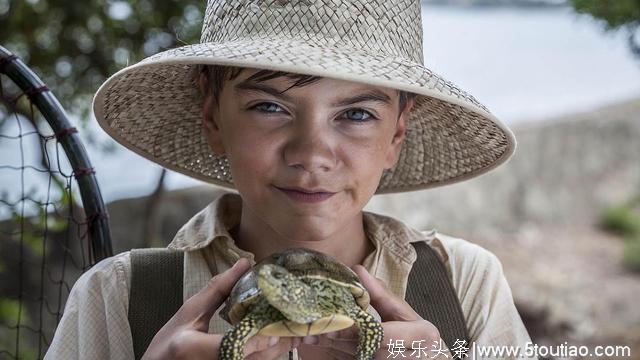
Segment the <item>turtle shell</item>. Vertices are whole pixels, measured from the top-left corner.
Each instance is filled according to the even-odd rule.
[[[226,301],[225,305],[220,314],[224,319],[233,325],[237,324],[245,315],[249,306],[261,296],[261,291],[258,285],[258,271],[264,264],[274,264],[284,267],[291,273],[299,277],[311,277],[326,280],[349,289],[354,296],[357,303],[362,309],[366,310],[370,302],[369,294],[361,283],[356,273],[348,267],[333,257],[314,250],[303,248],[291,248],[271,255],[257,264],[240,278],[235,285]]]

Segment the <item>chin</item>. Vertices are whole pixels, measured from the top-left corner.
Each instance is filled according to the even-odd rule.
[[[327,238],[332,234],[334,229],[328,225],[314,224],[310,226],[296,226],[295,228],[287,227],[283,233],[286,234],[286,239],[296,239],[300,241],[320,241]]]

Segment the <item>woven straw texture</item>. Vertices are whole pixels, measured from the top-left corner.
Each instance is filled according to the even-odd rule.
[[[417,94],[416,103],[408,117],[406,138],[397,165],[383,173],[376,194],[415,190],[444,185],[480,175],[507,161],[515,151],[516,143],[513,133],[472,96],[424,66],[422,44],[422,28],[420,2],[407,0],[239,0],[233,1],[209,0],[200,43],[164,51],[117,72],[101,86],[94,99],[94,111],[101,126],[115,139],[133,151],[169,169],[215,184],[233,188],[233,182],[226,157],[213,154],[201,133],[202,99],[191,77],[196,64],[217,64],[286,71],[342,79],[403,90]]]

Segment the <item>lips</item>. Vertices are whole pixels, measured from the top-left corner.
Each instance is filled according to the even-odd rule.
[[[310,189],[298,187],[292,187],[282,188],[276,186],[277,189],[288,196],[289,198],[298,202],[309,203],[316,203],[321,202],[328,199],[336,193],[325,190],[321,188]]]
[[[319,193],[332,194],[336,193],[322,188],[318,188],[310,189],[299,187],[294,186],[292,187],[276,187],[282,190],[295,191],[308,194],[314,194]]]

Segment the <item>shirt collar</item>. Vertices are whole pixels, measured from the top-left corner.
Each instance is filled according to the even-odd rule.
[[[201,249],[207,246],[217,238],[232,238],[229,231],[240,222],[240,218],[242,205],[242,199],[237,193],[220,191],[212,202],[190,219],[176,234],[173,240],[168,246],[168,248],[182,251],[191,251]]]
[[[168,248],[183,251],[191,251],[204,248],[212,244],[219,250],[230,256],[232,262],[241,257],[247,257],[253,264],[253,254],[238,248],[229,231],[240,222],[242,200],[239,194],[234,192],[220,191],[210,204],[194,216],[179,230]],[[379,214],[363,211],[363,217],[365,232],[370,240],[377,249],[384,247],[400,259],[410,264],[414,263],[416,255],[411,242],[433,239],[437,233],[435,229],[425,232],[416,230],[393,218]]]

